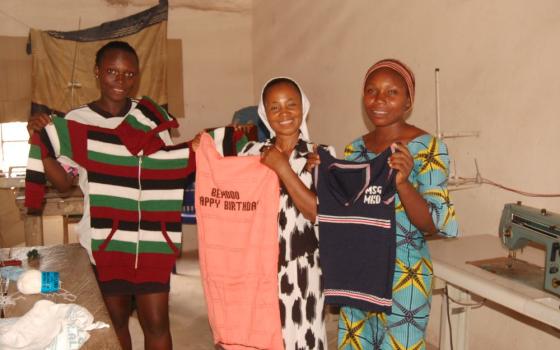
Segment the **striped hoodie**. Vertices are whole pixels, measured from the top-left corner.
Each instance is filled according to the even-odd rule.
[[[26,179],[26,207],[40,210],[44,195],[45,179],[42,158],[66,156],[87,170],[89,182],[89,197],[93,254],[101,281],[120,279],[135,283],[152,282],[167,282],[176,258],[181,249],[181,221],[180,216],[185,178],[194,170],[194,159],[190,159],[190,142],[167,147],[157,135],[161,131],[177,126],[177,122],[154,102],[144,97],[116,129],[106,129],[56,117],[46,128],[32,136]]]

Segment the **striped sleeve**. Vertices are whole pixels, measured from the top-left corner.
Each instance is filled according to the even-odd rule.
[[[212,138],[218,152],[224,156],[235,156],[241,153],[249,141],[257,141],[257,130],[254,126],[248,129],[236,128],[232,126],[226,126],[217,128],[205,129]]]
[[[73,152],[69,129],[67,120],[55,116],[52,123],[39,132],[35,132],[30,139],[30,148],[26,172],[25,199],[25,207],[33,209],[40,209],[45,193],[46,177],[43,163],[43,159],[50,157],[57,158],[63,155],[73,160]]]
[[[165,109],[150,98],[145,95],[138,103],[134,109],[130,111],[126,119],[129,123],[131,119],[135,119],[136,126],[146,131],[160,127],[161,131],[158,131],[158,135],[167,146],[173,145],[170,133],[167,127],[163,127],[163,125],[169,125],[174,128],[178,127],[178,123],[175,118],[168,113]]]
[[[44,129],[40,132],[34,132],[30,140],[30,148],[26,170],[25,187],[25,207],[33,209],[40,209],[45,192],[45,187],[46,179],[42,159],[50,156],[51,155],[48,148],[45,144],[42,139],[49,140]]]

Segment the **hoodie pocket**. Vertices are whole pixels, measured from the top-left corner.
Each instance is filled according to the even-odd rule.
[[[119,221],[120,220],[116,219],[114,221],[113,219],[113,224],[110,232],[106,239],[103,242],[99,247],[99,251],[104,252],[107,247],[113,236],[117,230],[119,226]]]
[[[165,222],[161,222],[161,230],[162,234],[166,241],[168,245],[173,251],[177,257],[180,255],[180,251],[179,250],[175,245],[168,235]]]

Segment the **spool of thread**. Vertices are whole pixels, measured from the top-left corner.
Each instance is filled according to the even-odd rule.
[[[17,281],[17,287],[19,291],[23,294],[33,294],[54,292],[58,291],[60,285],[58,272],[47,272],[31,269],[21,274]]]

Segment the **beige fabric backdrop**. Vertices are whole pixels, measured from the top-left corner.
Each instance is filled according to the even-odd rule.
[[[182,46],[182,41],[179,39],[167,39],[167,95],[168,111],[176,118],[183,118],[185,114],[184,112],[183,85]]]
[[[79,42],[54,38],[46,32],[32,29],[30,33],[31,37],[33,62],[33,73],[32,80],[33,84],[32,101],[58,111],[64,112],[98,98],[99,92],[94,74],[95,54],[100,47],[110,41]],[[130,43],[136,50],[141,59],[140,64],[141,75],[136,97],[148,95],[161,104],[167,104],[167,21],[153,25],[135,34],[119,39]],[[72,89],[70,81],[74,81],[74,89]]]
[[[2,83],[0,83],[0,123],[20,121],[27,121],[30,112],[31,90],[31,56],[26,53],[26,47],[28,40],[26,37],[16,37],[0,36],[0,75]]]

